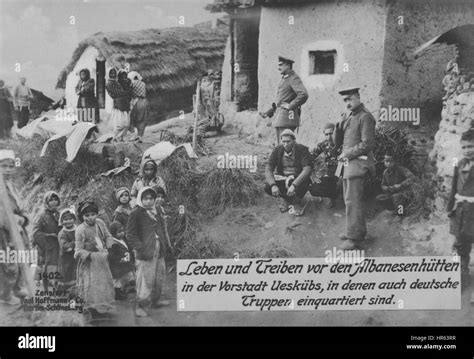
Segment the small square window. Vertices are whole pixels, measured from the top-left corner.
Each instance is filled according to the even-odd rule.
[[[335,67],[336,57],[337,53],[336,50],[332,50],[328,51],[309,51],[309,75],[326,74],[335,74]]]

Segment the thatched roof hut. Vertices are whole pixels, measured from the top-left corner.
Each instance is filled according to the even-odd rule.
[[[106,58],[106,67],[111,66],[111,57],[116,54],[123,54],[131,70],[138,71],[143,77],[147,85],[148,97],[155,95],[186,90],[187,95],[190,88],[195,86],[197,81],[207,69],[220,70],[223,62],[225,45],[228,34],[228,21],[224,18],[217,21],[217,26],[212,27],[210,22],[199,24],[193,27],[180,27],[161,29],[150,29],[128,32],[122,32],[118,31],[105,33],[99,32],[80,42],[78,46],[73,53],[71,60],[61,72],[55,88],[66,88],[67,104],[75,106],[76,101],[73,89],[78,79],[78,71],[85,67],[90,68],[92,77],[96,77],[96,58]],[[98,86],[97,90],[100,104],[100,90]],[[192,97],[188,100],[192,103]]]

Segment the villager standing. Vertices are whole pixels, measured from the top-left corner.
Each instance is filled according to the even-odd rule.
[[[113,304],[115,295],[113,280],[108,261],[108,249],[113,245],[113,239],[104,222],[97,217],[99,209],[95,202],[86,200],[80,203],[78,207],[78,216],[81,223],[77,228],[75,234],[75,252],[74,257],[77,261],[77,293],[79,297],[85,301],[85,309],[89,310],[92,314],[99,313],[105,313],[113,311],[115,308]]]
[[[99,112],[98,103],[97,99],[95,95],[95,81],[90,75],[90,71],[86,68],[79,71],[80,79],[77,84],[75,89],[78,96],[77,109],[86,109],[86,114],[82,115],[82,119],[88,122],[92,122],[90,116],[94,116],[93,122],[98,123],[99,121]]]
[[[13,182],[13,178],[16,172],[15,159],[15,153],[10,150],[0,150],[0,165],[3,175],[3,179],[5,182],[7,194],[6,198],[2,198],[3,204],[0,204],[0,250],[5,251],[8,249],[13,250],[18,249],[12,238],[10,225],[7,219],[7,213],[3,212],[8,208],[13,212],[23,243],[25,250],[29,250],[29,239],[26,230],[29,221],[26,210],[15,186]],[[21,272],[19,263],[0,263],[0,302],[13,306],[21,304],[20,298],[27,296],[26,290],[24,287],[24,281],[25,275]],[[9,205],[5,206],[8,200]]]
[[[60,230],[59,223],[59,215],[58,208],[60,204],[60,199],[58,194],[52,190],[45,193],[43,200],[44,208],[35,221],[33,229],[33,243],[38,250],[40,266],[44,266],[38,274],[42,279],[45,289],[48,291],[49,283],[53,283],[55,287],[58,283],[57,279],[54,279],[55,274],[58,270],[59,248],[58,234]]]
[[[33,95],[31,90],[26,83],[26,77],[20,77],[20,84],[15,87],[14,92],[14,102],[15,110],[18,111],[18,122],[17,126],[19,130],[20,129],[28,124],[29,121],[31,100],[33,99]]]
[[[12,104],[13,98],[9,90],[5,85],[4,81],[0,79],[0,139],[7,138],[11,138],[11,129],[14,125],[12,115]]]
[[[140,189],[137,198],[137,205],[131,212],[127,227],[127,239],[135,254],[137,272],[136,273],[136,281],[137,301],[135,310],[135,314],[139,317],[144,317],[148,316],[148,310],[150,306],[168,305],[165,301],[159,301],[163,287],[166,272],[165,267],[165,261],[164,257],[166,252],[167,242],[164,220],[155,204],[157,197],[156,191],[150,187],[144,187]]]
[[[76,278],[76,262],[74,258],[75,243],[76,219],[75,211],[72,209],[66,209],[60,212],[59,223],[62,227],[62,228],[58,235],[59,243],[59,251],[58,270],[60,274],[60,280],[63,291],[64,290],[71,294],[75,290]]]
[[[350,114],[343,116],[342,120],[336,124],[336,145],[341,145],[341,140],[343,145],[342,153],[339,157],[339,161],[344,162],[343,185],[344,200],[346,205],[346,233],[339,237],[344,241],[340,248],[347,250],[355,249],[366,238],[367,232],[365,218],[363,198],[364,190],[364,186],[367,176],[375,176],[375,160],[373,152],[375,144],[375,126],[376,122],[372,114],[368,111],[360,100],[359,88],[350,88],[339,92],[343,97]]]
[[[130,122],[130,91],[126,89],[122,86],[123,80],[123,73],[120,77],[120,82],[119,79],[119,75],[115,68],[110,68],[108,75],[108,79],[106,84],[106,88],[109,95],[113,100],[113,107],[111,117],[114,127],[114,141],[118,141],[123,142],[124,138],[128,130]]]
[[[154,160],[148,159],[144,159],[141,165],[139,177],[134,181],[130,194],[132,198],[137,198],[139,191],[144,187],[151,187],[155,189],[159,187],[163,188],[166,193],[166,186],[164,181],[158,174],[158,166]]]
[[[300,123],[301,107],[308,99],[308,93],[302,81],[292,68],[294,61],[290,59],[280,56],[278,59],[278,69],[282,77],[278,85],[277,92],[277,99],[276,103],[273,103],[271,108],[264,113],[263,118],[276,116],[272,125],[276,128],[277,144],[279,146],[281,133],[284,129],[289,129],[294,132],[299,127]]]
[[[450,233],[455,236],[455,240],[453,244],[453,248],[460,257],[461,269],[461,284],[463,289],[471,285],[469,270],[470,254],[474,237],[474,128],[468,131],[463,133],[461,137],[461,146],[463,158],[459,160],[454,169],[454,173],[451,191],[447,207],[448,216],[451,220],[450,225]]]
[[[131,102],[130,125],[131,129],[136,126],[137,130],[137,139],[140,143],[145,131],[145,130],[148,113],[148,109],[149,105],[146,96],[146,85],[142,77],[139,73],[135,71],[131,71],[128,75],[128,77],[131,81],[131,92],[132,98]]]

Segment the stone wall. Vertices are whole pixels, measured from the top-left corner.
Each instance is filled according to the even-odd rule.
[[[454,166],[461,157],[460,137],[462,133],[471,128],[474,124],[474,73],[470,72],[466,69],[460,69],[454,61],[449,61],[447,68],[447,72],[443,80],[444,88],[446,94],[443,98],[443,107],[439,129],[435,136],[435,145],[433,150],[431,156],[436,159],[437,167],[439,190],[440,197],[446,199],[451,186]]]

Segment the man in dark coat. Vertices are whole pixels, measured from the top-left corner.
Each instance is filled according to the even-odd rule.
[[[279,145],[280,138],[282,130],[289,129],[294,131],[299,127],[300,123],[301,106],[308,100],[308,93],[300,78],[291,67],[294,62],[295,61],[279,56],[278,68],[282,78],[278,86],[277,93],[277,102],[272,104],[272,107],[263,114],[263,118],[276,116],[273,122],[273,127],[276,127],[277,144]]]
[[[375,160],[373,152],[375,145],[375,119],[360,101],[359,88],[350,88],[339,92],[343,97],[349,111],[349,115],[344,115],[341,121],[336,124],[336,146],[342,143],[343,147],[342,153],[339,157],[339,161],[344,162],[343,185],[344,198],[346,206],[346,234],[341,235],[341,239],[344,241],[340,248],[347,250],[352,250],[359,246],[361,241],[365,239],[367,234],[364,211],[363,199],[364,185],[366,177],[375,175]]]
[[[312,163],[308,148],[301,144],[296,143],[294,134],[291,130],[287,129],[282,132],[281,137],[282,145],[277,146],[273,151],[266,165],[265,172],[266,181],[265,192],[275,197],[280,197],[280,204],[279,208],[282,213],[290,209],[291,204],[294,210],[289,213],[299,216],[303,214],[302,200],[309,188],[310,181],[309,179],[312,169]],[[276,168],[276,174],[273,173]]]

